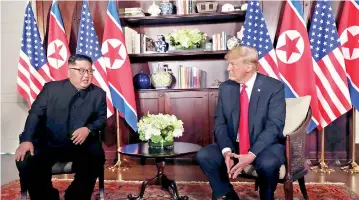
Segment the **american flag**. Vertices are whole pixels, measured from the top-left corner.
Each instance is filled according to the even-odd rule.
[[[18,91],[28,103],[29,107],[30,107],[42,89],[44,84],[52,80],[47,62],[46,55],[43,47],[38,28],[30,2],[26,6],[24,21],[22,37],[21,44],[20,55],[18,67],[17,87]]]
[[[117,10],[116,4],[113,0],[109,0],[108,5],[106,18],[104,30],[103,41],[101,50],[104,58],[107,69],[111,95],[113,101],[113,105],[119,110],[121,116],[124,117],[129,126],[135,131],[137,131],[137,118],[136,103],[134,91],[133,80],[130,62],[125,44],[125,40]]]
[[[344,58],[342,53],[340,50],[340,43],[338,34],[330,3],[327,1],[317,1],[311,22],[309,34],[313,60],[313,66],[316,77],[316,85],[319,109],[321,114],[320,124],[323,128],[351,109],[351,102],[346,75]]]
[[[341,48],[343,54],[345,59],[346,68],[347,76],[349,80],[348,84],[351,98],[352,104],[358,111],[359,109],[359,27],[359,1],[349,0],[344,2],[344,6],[342,14],[338,31],[340,36]]]
[[[84,1],[82,6],[81,19],[79,27],[78,43],[77,46],[76,53],[88,56],[93,60],[93,67],[95,70],[93,76],[94,76],[93,83],[98,86],[102,88],[106,93],[107,99],[107,117],[111,117],[114,113],[114,109],[107,79],[107,75],[106,68],[104,63],[104,59],[102,57],[101,49],[100,45],[98,41],[98,37],[94,28],[93,20],[90,12],[89,7],[88,1]]]
[[[271,40],[269,34],[262,12],[258,1],[249,1],[246,15],[246,19],[244,25],[244,32],[243,34],[242,45],[252,47],[257,49],[259,58],[259,72],[267,75],[274,78],[279,79],[277,60],[274,48]]]

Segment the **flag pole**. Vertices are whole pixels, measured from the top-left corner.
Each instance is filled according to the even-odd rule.
[[[119,153],[119,149],[121,146],[121,132],[120,128],[119,121],[120,116],[118,110],[116,109],[115,108],[116,112],[116,125],[117,141],[117,147],[116,152],[117,150],[117,163],[112,167],[110,168],[113,170],[125,170],[129,169],[129,167],[124,165],[121,160],[121,154]]]
[[[119,118],[120,118],[118,110],[116,108],[116,124],[117,140],[117,148],[118,160],[116,165],[119,167],[121,166],[121,154],[119,153],[119,149],[121,146],[121,133],[119,125]]]
[[[342,170],[348,172],[355,173],[359,173],[359,167],[355,160],[356,155],[355,157],[356,151],[355,152],[356,129],[356,111],[355,107],[353,107],[352,128],[353,137],[352,142],[352,157],[350,162],[345,166],[341,167]]]
[[[312,170],[315,172],[328,173],[330,173],[336,170],[333,169],[330,169],[326,163],[325,162],[325,154],[324,156],[325,150],[324,146],[325,144],[325,138],[324,136],[325,132],[325,128],[323,128],[321,135],[322,135],[321,144],[321,157],[319,161],[316,165],[312,166],[311,169]]]

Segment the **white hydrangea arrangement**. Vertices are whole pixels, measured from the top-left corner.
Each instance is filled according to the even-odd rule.
[[[152,143],[169,143],[173,142],[173,137],[181,137],[184,131],[183,122],[174,115],[163,114],[161,113],[157,115],[148,113],[142,117],[138,123],[137,122],[140,140],[145,141],[151,140]]]
[[[177,49],[188,49],[201,48],[204,44],[206,40],[207,34],[202,32],[198,29],[182,29],[178,30],[174,29],[170,34],[166,35],[166,40],[169,41],[170,45],[175,47]]]

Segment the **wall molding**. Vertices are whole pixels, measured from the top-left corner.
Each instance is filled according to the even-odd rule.
[[[23,96],[21,96],[16,92],[12,93],[1,93],[1,103],[24,103],[28,104],[27,103],[24,98],[21,97]]]

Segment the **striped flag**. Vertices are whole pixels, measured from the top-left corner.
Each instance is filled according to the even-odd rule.
[[[275,51],[273,47],[273,44],[270,38],[268,30],[258,1],[254,0],[255,1],[249,1],[245,19],[244,27],[244,32],[242,41],[242,45],[252,47],[257,49],[259,58],[259,72],[274,78],[279,79],[278,65]]]
[[[108,6],[104,30],[103,40],[102,47],[102,54],[104,58],[107,69],[107,73],[113,105],[118,109],[122,116],[133,130],[137,132],[137,115],[133,81],[130,62],[126,48],[124,34],[121,27],[120,23],[120,19],[118,15],[116,6],[114,0],[109,0]]]
[[[114,112],[114,107],[113,107],[111,95],[107,78],[106,68],[104,62],[105,62],[102,56],[101,49],[100,45],[98,41],[98,37],[95,30],[92,17],[89,9],[89,5],[87,0],[83,2],[83,3],[79,28],[78,42],[77,44],[76,53],[88,56],[93,60],[93,67],[95,70],[93,74],[94,78],[93,83],[101,88],[106,92],[107,99],[107,117],[113,116]]]
[[[48,39],[47,54],[50,70],[52,77],[56,80],[60,80],[68,78],[68,58],[70,57],[70,53],[67,39],[60,11],[56,0],[54,0],[52,4],[50,15],[49,24]]]
[[[311,96],[311,101],[310,105],[313,112],[312,119],[307,130],[309,133],[319,125],[319,120],[321,119],[318,107],[318,103],[316,91],[315,78],[315,73],[314,73],[310,47],[307,31],[303,18],[303,7],[302,2],[295,0],[287,0],[285,4],[283,19],[280,29],[276,51],[278,59],[278,65],[281,79],[285,84],[285,98],[294,98],[309,95]]]
[[[41,38],[39,32],[38,28],[30,2],[28,2],[25,12],[22,37],[21,44],[19,61],[18,65],[17,88],[18,91],[23,97],[27,102],[30,107],[42,89],[44,84],[52,80],[47,62],[47,61]]]
[[[344,2],[344,6],[341,17],[338,31],[340,36],[340,41],[342,45],[341,49],[345,59],[346,69],[348,80],[349,88],[352,104],[359,111],[359,1],[349,0]]]
[[[316,85],[318,100],[318,104],[321,115],[320,126],[324,128],[336,119],[351,109],[351,102],[348,88],[348,84],[346,76],[345,63],[343,55],[339,48],[340,46],[339,36],[337,30],[330,3],[326,0],[324,1],[317,1],[314,12],[312,17],[309,35],[313,60],[313,66],[316,77]]]

